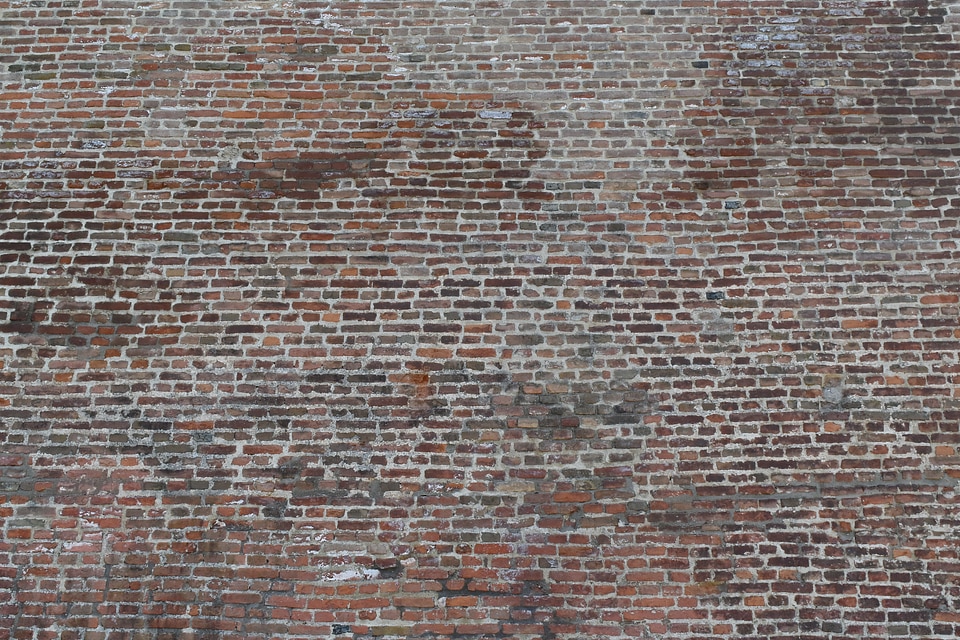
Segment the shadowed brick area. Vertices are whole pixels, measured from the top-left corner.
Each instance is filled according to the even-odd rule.
[[[517,640],[956,638],[960,628],[960,4],[943,0],[534,0],[334,2],[217,0],[15,0],[0,3],[0,640],[291,640],[303,638]]]

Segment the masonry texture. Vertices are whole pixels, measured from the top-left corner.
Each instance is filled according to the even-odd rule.
[[[456,0],[329,2],[221,0],[11,0],[0,9],[0,640],[431,638],[491,639],[956,638],[960,626],[960,4],[951,0]]]

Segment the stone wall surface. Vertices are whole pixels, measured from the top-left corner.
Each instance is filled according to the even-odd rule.
[[[526,639],[754,639],[957,638],[960,625],[960,4],[952,0],[448,0],[323,2],[226,0],[11,0],[0,2],[0,640],[392,638]]]

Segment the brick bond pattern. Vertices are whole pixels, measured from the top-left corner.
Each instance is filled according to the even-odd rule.
[[[0,2],[0,639],[261,638],[953,638],[960,634],[960,310],[960,4],[931,0],[512,0],[321,3],[230,0]]]

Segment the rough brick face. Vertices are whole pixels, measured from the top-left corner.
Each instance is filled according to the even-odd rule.
[[[0,639],[516,638],[521,639],[954,638],[960,635],[960,191],[960,5],[944,0],[592,0],[447,2],[13,1],[0,10]]]

